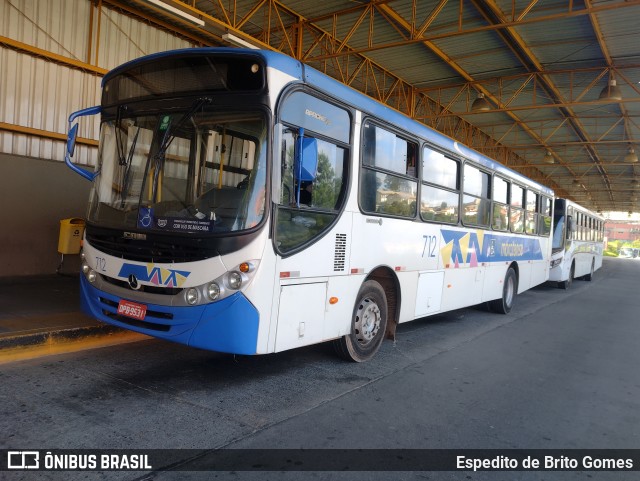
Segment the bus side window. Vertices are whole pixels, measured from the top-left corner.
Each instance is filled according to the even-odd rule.
[[[573,210],[570,206],[567,213],[567,217],[566,238],[568,240],[575,239],[576,221]]]
[[[510,228],[512,232],[519,233],[524,232],[524,216],[523,201],[524,189],[516,184],[512,184],[511,190],[510,209]]]
[[[525,207],[526,211],[526,233],[531,234],[537,234],[537,228],[538,216],[537,212],[538,206],[538,194],[528,189],[525,191],[526,201]]]
[[[551,231],[551,199],[545,196],[540,196],[539,223],[538,234],[545,237],[550,235]]]
[[[490,175],[469,164],[464,164],[464,180],[463,189],[464,193],[463,200],[463,223],[469,225],[490,226]]]
[[[459,222],[459,162],[448,157],[437,151],[425,146],[422,151],[422,184],[420,204],[420,215],[423,220],[455,224]]]
[[[493,193],[492,226],[495,230],[504,231],[508,230],[509,221],[508,210],[508,204],[509,182],[502,178],[494,176],[493,183]]]
[[[276,230],[276,244],[280,252],[289,252],[316,238],[328,229],[336,218],[339,210],[345,202],[348,174],[348,149],[333,142],[315,137],[317,147],[318,159],[317,171],[314,180],[300,182],[300,198],[297,198],[298,187],[294,169],[295,146],[298,141],[298,129],[283,127],[280,154],[280,162],[281,178],[279,206],[277,213]]]
[[[363,126],[362,177],[359,195],[361,208],[366,212],[406,217],[415,217],[417,201],[417,184],[415,162],[417,145],[391,131],[367,121]]]

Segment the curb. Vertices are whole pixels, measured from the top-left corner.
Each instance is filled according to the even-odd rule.
[[[23,347],[33,347],[51,343],[75,341],[90,337],[106,335],[127,332],[126,330],[118,327],[105,324],[100,325],[72,328],[19,335],[8,337],[0,338],[0,351],[5,350]]]

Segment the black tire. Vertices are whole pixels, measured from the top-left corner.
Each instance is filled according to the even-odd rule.
[[[593,259],[591,264],[591,268],[590,273],[584,276],[583,277],[584,280],[589,282],[593,280],[595,269],[595,259]]]
[[[570,288],[573,282],[575,273],[575,263],[572,263],[570,270],[569,277],[567,280],[559,282],[558,284],[560,288],[566,290]]]
[[[338,354],[344,359],[356,362],[363,362],[372,358],[379,349],[385,334],[387,323],[387,300],[383,289],[378,282],[370,280],[363,283],[359,291],[352,316],[351,333],[333,342]]]
[[[516,272],[512,267],[509,267],[505,276],[503,287],[502,297],[498,299],[488,302],[489,309],[493,312],[504,314],[508,314],[512,310],[517,294],[517,288],[518,284]]]

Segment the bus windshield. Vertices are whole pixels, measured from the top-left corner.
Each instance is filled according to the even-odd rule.
[[[553,240],[552,241],[552,251],[555,252],[564,248],[564,244],[565,238],[564,233],[565,215],[554,216]]]
[[[125,107],[118,108],[114,119],[104,121],[101,126],[98,165],[99,174],[94,183],[87,220],[105,227],[199,234],[216,234],[249,229],[259,224],[264,216],[266,177],[266,117],[258,111],[244,112],[217,111],[210,99],[199,98],[185,109],[136,113]]]

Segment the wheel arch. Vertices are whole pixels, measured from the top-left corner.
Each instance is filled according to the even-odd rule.
[[[518,294],[518,291],[520,284],[519,280],[520,278],[519,266],[517,262],[518,261],[512,261],[507,270],[511,267],[514,271],[516,276],[516,291]]]
[[[575,278],[576,268],[576,258],[574,257],[572,257],[571,262],[569,265],[569,270],[567,274],[567,279],[571,278],[572,276],[572,271],[573,273],[573,278]]]
[[[387,300],[387,326],[385,334],[385,338],[390,339],[395,339],[395,334],[399,319],[401,300],[401,293],[400,284],[396,274],[389,266],[378,266],[371,271],[364,281],[373,280],[379,283],[382,287],[385,293]]]

